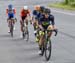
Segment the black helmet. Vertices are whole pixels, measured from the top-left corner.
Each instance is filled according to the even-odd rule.
[[[51,12],[51,10],[47,8],[45,8],[44,11],[44,13],[50,14]]]
[[[43,12],[44,12],[45,7],[44,6],[40,6],[40,11]]]

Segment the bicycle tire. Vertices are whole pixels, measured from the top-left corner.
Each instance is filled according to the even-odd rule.
[[[11,37],[13,37],[13,25],[11,23],[10,34],[11,32]]]
[[[44,42],[41,49],[41,56],[43,56],[45,51],[45,42]]]
[[[25,38],[25,27],[23,23],[23,31],[22,36],[24,40]]]
[[[29,30],[27,33],[27,42],[29,39]]]
[[[42,46],[41,51],[41,56],[45,55],[44,54],[44,50],[45,52],[44,46]]]
[[[50,61],[49,60],[51,56],[51,40],[46,41],[48,42],[44,42],[46,43],[45,46],[45,55],[46,61]],[[49,53],[49,55],[47,55],[47,46],[49,45],[48,49]]]
[[[24,32],[22,33],[23,39],[25,39],[25,33]]]
[[[25,36],[27,42],[29,39],[29,32],[27,27],[25,30]],[[26,31],[26,29],[27,29],[27,30]]]

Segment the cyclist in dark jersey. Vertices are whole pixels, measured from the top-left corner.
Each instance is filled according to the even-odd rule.
[[[46,8],[45,7],[44,12],[40,17],[38,22],[39,26],[39,27],[42,31],[47,30],[51,30],[55,29],[55,28],[54,24],[55,26],[54,17],[51,13],[50,9]],[[41,54],[41,45],[42,45],[44,41],[43,42],[44,35],[43,31],[41,34],[40,32],[40,37],[41,35],[39,42],[39,48],[40,46],[39,50],[40,48],[39,54]],[[52,33],[50,32],[48,32],[48,36],[51,37]]]
[[[40,5],[36,5],[35,7],[34,5],[34,9],[32,15],[33,13],[33,19],[32,17],[33,21],[34,31],[35,37],[36,35],[36,30],[38,26],[38,16],[40,9]]]

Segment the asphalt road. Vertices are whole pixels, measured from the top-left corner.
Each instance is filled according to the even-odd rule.
[[[40,0],[38,3],[38,0],[20,0],[22,1],[14,0],[0,0],[0,63],[75,63],[75,15],[70,15],[61,13],[64,11],[63,10],[61,11],[62,10],[58,10],[62,12],[60,12],[52,11],[52,13],[55,17],[55,21],[56,25],[59,30],[58,36],[56,37],[52,36],[52,54],[51,58],[49,62],[46,62],[44,57],[40,57],[37,52],[38,52],[38,46],[36,42],[35,44],[35,38],[33,32],[33,26],[31,25],[29,25],[30,36],[30,40],[27,42],[20,37],[21,33],[20,32],[20,22],[19,24],[20,16],[20,12],[21,8],[25,5],[28,5],[31,10],[33,10],[33,6],[37,4],[45,5],[46,7],[46,4],[50,2],[54,2],[56,0]],[[11,36],[8,34],[7,30],[8,32],[7,21],[6,23],[7,15],[6,17],[5,9],[8,7],[6,6],[10,3],[11,3],[16,7],[17,13],[16,17],[18,18],[18,21],[15,26],[16,28],[16,30],[14,32],[14,36],[12,39]],[[67,13],[67,11],[65,11],[63,12]],[[53,10],[55,9],[50,9]]]

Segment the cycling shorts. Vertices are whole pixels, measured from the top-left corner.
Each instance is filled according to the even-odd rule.
[[[25,20],[27,16],[21,16],[22,21],[24,21]]]
[[[42,25],[42,26],[46,31],[47,29],[50,24],[46,25]]]
[[[14,13],[8,13],[8,17],[9,19],[14,18]]]

